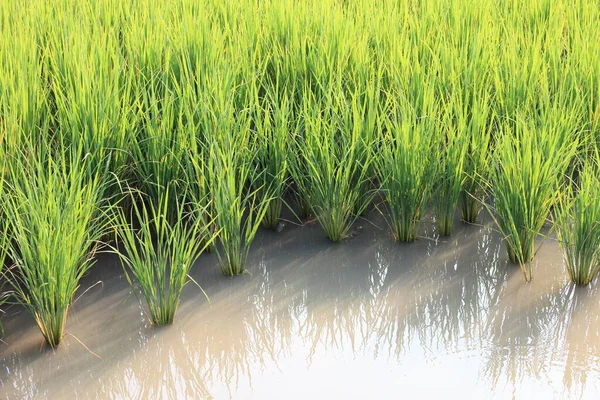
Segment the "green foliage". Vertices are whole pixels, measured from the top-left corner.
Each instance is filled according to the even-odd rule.
[[[426,113],[420,115],[409,105],[400,101],[395,101],[390,104],[386,114],[390,116],[385,122],[385,132],[377,148],[376,167],[381,190],[385,196],[389,210],[388,223],[391,229],[395,240],[405,242],[415,241],[417,235],[417,229],[425,209],[428,204],[435,181],[437,170],[436,152],[431,150],[435,147],[435,125],[437,121]],[[425,94],[428,103],[431,108],[433,104],[432,93]]]
[[[300,191],[302,198],[306,200],[327,236],[331,241],[338,242],[345,238],[354,222],[369,204],[372,198],[372,192],[359,189],[370,181],[369,175],[372,159],[368,137],[364,131],[362,105],[357,96],[347,100],[343,94],[332,88],[327,94],[325,100],[318,100],[312,93],[305,93],[302,117],[302,124],[298,126],[295,137],[294,152],[297,156],[292,159],[291,167],[292,175]]]
[[[145,199],[131,191],[132,207],[131,215],[120,209],[116,217],[116,227],[119,239],[118,244],[123,246],[123,250],[114,249],[122,260],[129,283],[135,285],[128,272],[133,275],[149,308],[150,320],[157,325],[169,324],[173,322],[180,300],[181,293],[185,285],[193,280],[189,274],[191,267],[204,249],[211,243],[215,236],[209,232],[204,220],[198,216],[205,210],[197,208],[189,213],[185,211],[186,205],[183,200],[175,201],[169,197],[174,196],[168,185],[157,200],[153,198]],[[132,221],[139,224],[139,228],[134,227]],[[176,222],[171,222],[174,215]]]
[[[285,92],[278,96],[276,87],[268,92],[264,100],[255,99],[255,114],[253,122],[256,130],[256,144],[257,148],[255,160],[259,173],[260,178],[255,184],[259,190],[258,196],[264,199],[270,199],[261,224],[270,229],[277,229],[284,200],[283,195],[286,188],[289,175],[288,158],[290,134],[290,129],[292,125],[291,116],[291,108],[289,95]]]
[[[532,278],[531,261],[534,257],[536,240],[546,222],[549,212],[558,199],[561,180],[565,175],[577,148],[578,138],[572,129],[567,115],[561,114],[559,120],[539,122],[538,126],[529,119],[518,119],[516,123],[516,131],[513,131],[513,122],[506,122],[503,126],[503,132],[496,149],[493,167],[490,174],[490,184],[495,202],[495,219],[500,230],[504,236],[510,261],[520,264],[527,282]]]
[[[33,316],[49,346],[56,347],[61,341],[69,307],[78,288],[80,279],[94,263],[93,255],[100,244],[99,240],[106,231],[106,218],[101,217],[108,207],[103,197],[107,186],[104,171],[98,169],[90,175],[86,157],[81,148],[61,146],[54,148],[42,141],[36,145],[30,145],[11,155],[8,164],[7,188],[8,192],[4,202],[4,214],[10,216],[8,220],[12,240],[8,242],[8,252],[14,263],[7,275],[15,297]]]
[[[3,203],[6,198],[5,193],[4,180],[5,169],[4,165],[0,164],[0,307],[6,302],[7,298],[3,293],[4,274],[5,262],[6,262],[7,246],[11,241],[9,220],[4,213],[5,209]],[[0,321],[0,333],[2,333],[2,325]],[[0,318],[3,311],[0,309]]]
[[[96,1],[62,0],[35,1],[3,0],[0,4],[0,150],[7,183],[4,222],[23,231],[5,243],[11,255],[22,257],[8,274],[23,283],[39,248],[59,245],[22,232],[35,226],[66,235],[67,227],[56,227],[58,211],[46,212],[39,203],[28,212],[19,202],[28,193],[69,206],[69,220],[85,221],[75,204],[98,204],[79,239],[68,238],[74,258],[94,247],[97,232],[104,230],[103,207],[116,204],[116,186],[106,186],[105,179],[115,176],[146,194],[138,207],[159,207],[169,187],[169,227],[175,226],[182,201],[210,233],[220,232],[213,245],[224,273],[234,275],[244,271],[248,250],[259,226],[277,227],[287,188],[293,188],[304,215],[313,214],[332,241],[342,240],[379,190],[385,198],[386,217],[396,240],[413,241],[427,206],[433,204],[441,234],[450,234],[457,201],[464,221],[476,222],[483,204],[493,204],[498,225],[506,238],[510,258],[521,265],[528,279],[536,239],[559,194],[560,183],[567,168],[579,168],[600,142],[600,40],[600,10],[594,0],[517,2],[409,0],[405,1],[271,0],[257,1],[177,0]],[[61,276],[80,275],[92,261],[68,259]],[[577,189],[562,209],[576,211]],[[30,183],[19,170],[34,176]],[[569,164],[575,151],[580,161]],[[52,261],[65,252],[54,251]],[[102,193],[107,201],[93,198]]]
[[[459,122],[455,124],[450,110],[445,110],[441,120],[436,122],[437,128],[438,168],[435,181],[433,201],[439,231],[442,236],[450,236],[454,228],[454,215],[461,191],[466,180],[465,171],[465,162],[468,146],[465,127]]]
[[[590,283],[595,277],[600,269],[600,176],[598,166],[598,155],[586,162],[575,183],[570,181],[565,185],[563,194],[558,202],[554,211],[557,238],[562,249],[567,270],[572,281],[578,285],[584,286]]]
[[[463,107],[461,112],[457,112],[460,128],[466,130],[467,150],[464,166],[464,180],[459,199],[462,220],[469,223],[476,223],[486,197],[485,182],[488,178],[489,169],[491,164],[492,146],[491,142],[493,125],[491,121],[491,109],[488,98],[483,96],[476,99],[468,111]]]
[[[240,112],[236,114],[234,106],[237,93],[231,86],[231,80],[219,77],[209,83],[215,95],[206,100],[204,113],[201,117],[201,124],[205,134],[202,153],[207,157],[200,163],[194,162],[199,173],[205,173],[209,190],[207,194],[210,201],[210,215],[214,216],[215,228],[219,230],[215,248],[223,274],[233,276],[244,272],[247,257],[251,243],[276,193],[280,193],[280,186],[284,180],[265,180],[264,175],[267,171],[261,170],[255,162],[259,148],[256,142],[258,137],[252,129],[252,120],[249,112]]]

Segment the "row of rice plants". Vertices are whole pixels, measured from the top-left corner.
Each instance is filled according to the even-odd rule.
[[[536,240],[554,206],[558,233],[573,279],[582,285],[596,275],[591,242],[578,230],[595,235],[594,212],[584,213],[578,202],[594,202],[594,184],[586,157],[597,148],[599,109],[598,45],[587,40],[597,34],[600,15],[587,0],[572,8],[565,2],[534,1],[520,8],[511,3],[421,1],[341,4],[335,1],[231,2],[179,0],[175,2],[138,2],[54,0],[27,4],[12,0],[0,4],[2,42],[0,46],[0,116],[7,194],[2,201],[9,233],[2,238],[13,265],[6,274],[17,298],[31,311],[50,344],[57,346],[79,278],[91,267],[93,253],[111,224],[117,227],[124,250],[122,258],[140,286],[156,323],[171,322],[191,265],[205,246],[214,248],[224,275],[243,273],[250,246],[260,225],[277,228],[288,188],[292,186],[331,240],[340,242],[369,207],[377,191],[385,198],[382,209],[396,241],[415,241],[425,210],[432,205],[440,234],[451,235],[457,203],[464,221],[475,222],[483,205],[490,208],[505,239],[510,260],[519,264],[529,281]],[[571,168],[584,165],[579,180],[564,182]],[[123,196],[119,188],[132,186],[145,196]],[[65,234],[69,254],[57,247]],[[587,254],[582,262],[572,256]],[[567,233],[569,224],[581,224]]]

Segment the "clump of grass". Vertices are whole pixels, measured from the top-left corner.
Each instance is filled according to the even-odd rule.
[[[278,227],[283,204],[283,194],[286,187],[289,174],[288,167],[288,154],[290,134],[289,134],[291,110],[290,101],[286,94],[277,97],[277,90],[270,90],[265,101],[256,100],[256,114],[254,123],[257,137],[257,152],[255,161],[259,170],[264,172],[260,174],[261,179],[256,182],[260,189],[258,195],[263,198],[270,198],[261,224],[267,228],[274,229]]]
[[[577,148],[577,138],[566,125],[552,122],[539,124],[519,118],[516,123],[508,122],[504,124],[501,138],[496,148],[493,167],[490,173],[490,185],[495,201],[496,223],[504,237],[510,261],[520,264],[526,281],[532,280],[531,261],[535,254],[536,239],[545,223],[549,212],[559,196],[559,182],[564,175]]]
[[[33,316],[47,343],[53,347],[58,346],[62,338],[69,307],[78,288],[80,279],[94,263],[93,255],[100,244],[99,240],[105,232],[107,218],[102,217],[105,207],[103,194],[107,186],[104,173],[98,170],[91,175],[81,148],[61,147],[51,150],[48,144],[43,143],[37,146],[31,146],[11,156],[8,165],[8,194],[4,202],[4,215],[10,215],[9,222],[12,240],[8,242],[8,252],[14,263],[7,275],[13,289],[12,294]]]
[[[452,114],[446,111],[443,117],[444,120],[439,122],[441,132],[438,135],[438,161],[439,163],[434,190],[435,195],[433,197],[436,220],[440,235],[445,236],[450,236],[454,228],[454,216],[460,193],[465,180],[464,167],[467,151],[467,145],[464,128],[460,120],[456,124],[452,119]]]
[[[273,188],[264,188],[260,186],[255,190],[256,183],[260,178],[260,173],[256,167],[252,165],[252,157],[248,142],[238,143],[243,135],[227,138],[225,143],[212,142],[210,150],[208,163],[209,177],[209,185],[211,189],[212,209],[215,216],[215,225],[220,231],[215,249],[218,256],[223,274],[230,276],[238,275],[244,272],[250,245],[256,233],[273,197],[259,196],[259,191],[264,190],[273,192]]]
[[[436,177],[435,154],[432,150],[435,141],[433,128],[434,120],[430,115],[418,115],[413,108],[401,100],[391,102],[385,124],[385,130],[381,142],[377,148],[376,167],[381,190],[385,197],[387,206],[389,210],[388,224],[391,229],[395,240],[405,242],[415,241],[417,235],[417,229],[423,213],[428,203]]]
[[[241,112],[235,116],[231,97],[222,90],[221,102],[213,103],[203,118],[203,126],[207,133],[206,140],[204,144],[206,157],[204,170],[206,174],[211,205],[211,213],[214,217],[215,228],[219,230],[215,248],[223,274],[230,276],[238,275],[244,272],[250,246],[274,196],[279,189],[276,181],[272,181],[275,186],[267,187],[258,183],[264,181],[262,175],[266,172],[259,170],[255,162],[256,156],[256,137],[251,130],[251,120],[248,114]]]
[[[214,239],[215,235],[209,236],[208,227],[199,216],[204,214],[204,210],[194,209],[186,213],[185,197],[175,201],[171,197],[175,195],[168,184],[157,199],[146,199],[131,193],[132,203],[131,216],[121,209],[116,215],[116,227],[119,239],[124,251],[115,250],[122,260],[129,283],[133,286],[134,281],[127,272],[128,269],[135,279],[148,306],[152,323],[158,325],[169,324],[173,322],[180,300],[181,293],[186,284],[191,281],[197,284],[189,274],[191,267],[201,253]],[[139,228],[134,228],[134,223],[139,223]]]
[[[459,205],[462,220],[468,223],[476,223],[482,209],[486,194],[485,185],[491,161],[491,142],[492,136],[491,109],[489,101],[485,95],[481,95],[476,98],[468,111],[463,108],[463,112],[457,114],[461,120],[459,127],[466,130],[467,141],[466,145],[467,149],[466,158],[464,164],[464,179],[459,198]]]
[[[133,171],[138,181],[138,185],[142,191],[155,199],[160,197],[167,186],[171,185],[171,201],[176,200],[174,183],[180,181],[184,175],[184,161],[186,154],[186,150],[190,148],[188,132],[181,122],[182,117],[179,96],[169,85],[169,70],[159,74],[147,72],[149,76],[139,80],[138,87],[140,104],[138,111],[139,128],[129,144],[129,148],[133,161]]]
[[[370,181],[369,173],[372,160],[370,143],[364,143],[366,136],[363,131],[364,127],[359,99],[355,97],[346,102],[341,93],[330,92],[326,99],[317,100],[312,93],[305,93],[302,117],[302,124],[296,133],[295,150],[297,157],[293,159],[291,168],[293,177],[303,198],[309,205],[328,238],[335,242],[339,242],[347,236],[352,225],[369,204],[373,195],[372,191],[365,193],[359,189]]]
[[[600,269],[600,172],[598,166],[598,157],[587,161],[579,175],[576,182],[570,182],[563,188],[563,193],[554,210],[557,239],[563,252],[565,263],[571,280],[578,285],[584,286],[590,283],[595,277]]]

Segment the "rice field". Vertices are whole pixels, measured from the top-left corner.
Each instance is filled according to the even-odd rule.
[[[172,324],[184,286],[190,282],[195,261],[206,251],[216,255],[214,268],[231,277],[253,272],[247,261],[256,235],[263,229],[276,235],[287,226],[318,224],[323,235],[340,247],[376,214],[385,222],[377,226],[396,242],[453,240],[456,224],[479,224],[483,213],[489,214],[507,249],[503,256],[523,271],[525,283],[547,272],[531,263],[545,242],[559,242],[570,279],[579,286],[592,285],[600,267],[600,184],[598,180],[600,130],[600,40],[600,8],[596,1],[382,0],[231,1],[199,0],[88,0],[6,1],[0,2],[0,274],[0,307],[24,307],[32,316],[49,346],[57,347],[68,329],[68,312],[77,295],[86,295],[79,281],[94,267],[100,250],[118,253],[128,280],[143,296],[152,324]]]

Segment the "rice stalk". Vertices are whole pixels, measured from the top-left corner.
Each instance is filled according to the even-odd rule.
[[[437,123],[439,127],[437,135],[438,161],[439,165],[437,171],[434,188],[434,194],[433,198],[436,220],[440,235],[449,237],[454,231],[454,216],[460,193],[466,179],[464,168],[468,147],[465,127],[462,120],[455,122],[447,109],[442,116],[442,120]]]
[[[254,161],[257,155],[256,135],[251,130],[251,116],[247,113],[239,113],[235,116],[233,106],[235,97],[231,95],[231,81],[223,81],[219,80],[211,83],[215,88],[216,97],[205,100],[205,113],[202,120],[202,126],[206,135],[205,150],[206,158],[205,162],[211,207],[211,212],[214,217],[215,228],[219,230],[215,248],[223,274],[230,276],[238,275],[244,272],[250,246],[271,202],[275,198],[274,193],[278,193],[280,181],[271,181],[273,186],[267,187],[258,183],[265,180],[262,176],[266,171],[260,171]]]
[[[465,114],[457,113],[465,122],[463,126],[466,131],[467,151],[464,167],[464,180],[460,194],[459,203],[462,220],[468,223],[476,223],[483,206],[487,192],[485,186],[491,161],[492,151],[492,135],[493,125],[488,96],[482,95],[475,99],[470,110],[470,117],[465,121]]]

